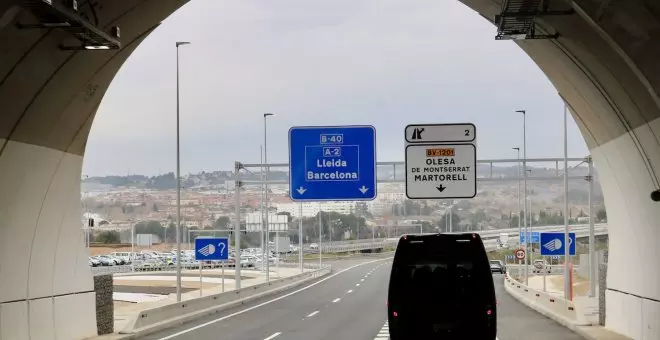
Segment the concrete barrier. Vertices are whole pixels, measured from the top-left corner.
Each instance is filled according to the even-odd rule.
[[[512,278],[506,273],[505,280],[505,290],[515,298],[540,313],[556,321],[570,329],[575,329],[576,326],[585,326],[591,324],[582,324],[578,319],[574,303],[558,296],[530,288]]]
[[[316,278],[329,274],[332,266],[324,266],[323,268],[308,272],[240,289],[166,305],[141,311],[119,334],[128,334],[121,339],[132,339],[140,337],[208,315],[266,296],[296,287]]]

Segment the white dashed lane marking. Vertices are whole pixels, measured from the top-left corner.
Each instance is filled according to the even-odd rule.
[[[313,312],[306,316],[308,317],[308,318],[313,316],[319,313],[319,311],[315,311]]]
[[[384,325],[381,329],[378,334],[374,339],[375,340],[387,340],[390,338],[389,335],[389,326],[387,320]]]
[[[277,332],[268,337],[263,340],[271,340],[275,338],[281,334],[281,332]]]

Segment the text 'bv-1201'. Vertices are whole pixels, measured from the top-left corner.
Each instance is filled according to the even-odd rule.
[[[476,147],[474,143],[476,139],[476,127],[472,124],[434,124],[430,125],[407,125],[406,130],[406,194],[409,199],[438,199],[473,198],[476,194]]]

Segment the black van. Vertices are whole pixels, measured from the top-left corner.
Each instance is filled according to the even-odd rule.
[[[495,340],[497,331],[496,318],[496,296],[488,258],[482,240],[478,234],[465,233],[459,234],[408,235],[401,237],[393,261],[388,294],[388,317],[391,340],[412,339],[450,339]]]

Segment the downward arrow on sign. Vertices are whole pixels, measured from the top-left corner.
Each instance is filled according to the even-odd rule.
[[[437,187],[436,188],[441,192],[442,192],[447,188],[445,187],[441,184]]]

